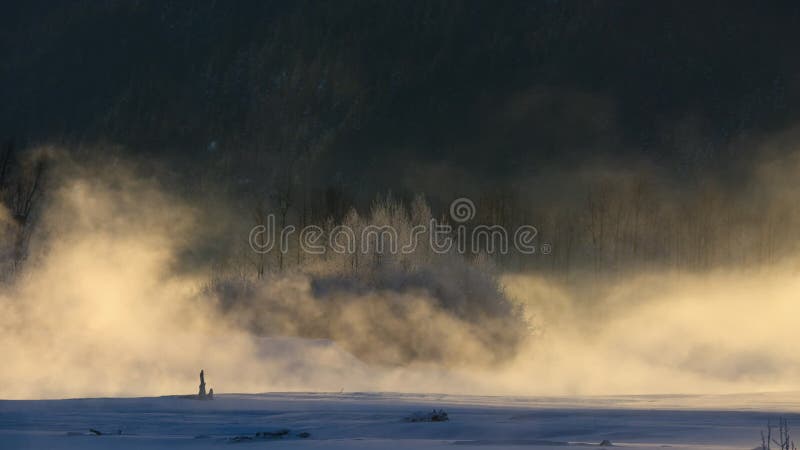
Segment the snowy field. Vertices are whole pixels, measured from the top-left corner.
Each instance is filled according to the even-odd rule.
[[[375,393],[314,394],[296,393],[276,393],[257,395],[220,395],[212,402],[175,397],[85,399],[26,401],[0,401],[0,448],[70,449],[213,448],[284,448],[299,449],[334,448],[340,449],[451,448],[538,448],[596,446],[605,439],[622,448],[723,449],[752,449],[759,444],[759,432],[770,419],[775,423],[780,416],[800,425],[799,394],[766,394],[715,396],[654,396],[557,398],[460,396]],[[446,410],[449,420],[445,422],[412,422],[405,420],[415,412],[428,412],[435,408]]]

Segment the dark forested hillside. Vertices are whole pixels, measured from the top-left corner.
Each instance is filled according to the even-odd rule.
[[[193,195],[200,183],[239,201],[248,220],[271,211],[301,224],[343,219],[350,206],[366,212],[377,194],[390,192],[406,206],[416,193],[425,193],[437,215],[454,197],[469,196],[478,202],[479,220],[510,225],[534,222],[558,251],[542,265],[568,270],[576,264],[603,269],[649,261],[692,267],[709,267],[720,261],[768,260],[795,239],[790,231],[800,214],[785,209],[787,199],[763,187],[763,178],[789,180],[790,172],[766,175],[753,169],[764,141],[792,129],[798,117],[800,59],[795,48],[800,40],[800,6],[794,2],[484,1],[399,2],[361,1],[195,1],[34,1],[5,3],[0,19],[0,137],[24,152],[41,144],[60,144],[91,158],[112,148],[164,167],[172,182]],[[791,133],[773,152],[793,152]]]
[[[206,0],[190,2],[127,1],[17,2],[3,5],[0,135],[22,141],[115,142],[134,151],[218,162],[223,158],[228,168],[266,169],[273,154],[294,146],[313,154],[319,176],[333,178],[337,171],[352,177],[356,166],[367,183],[399,184],[401,170],[419,161],[434,162],[447,158],[482,178],[532,171],[552,164],[575,163],[591,155],[642,155],[683,175],[718,165],[729,158],[727,144],[738,136],[779,129],[797,118],[792,107],[800,97],[795,46],[800,36],[800,7],[793,3],[727,2],[513,2],[453,1],[431,2],[228,2]],[[362,174],[364,166],[373,168],[372,176]]]

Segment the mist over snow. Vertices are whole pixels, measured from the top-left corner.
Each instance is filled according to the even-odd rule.
[[[355,271],[347,254],[319,258],[283,272],[270,272],[260,279],[197,264],[194,253],[217,229],[206,225],[210,214],[235,216],[235,211],[204,210],[204,205],[143,174],[142,167],[120,159],[87,168],[77,164],[65,150],[51,150],[52,180],[29,246],[29,257],[14,282],[3,287],[0,320],[1,387],[5,398],[156,395],[190,392],[200,366],[212,375],[216,392],[315,391],[363,390],[503,394],[587,394],[748,391],[796,388],[800,363],[793,351],[793,323],[797,310],[796,260],[788,257],[766,268],[729,267],[695,272],[655,268],[635,275],[583,282],[503,270],[492,264],[456,255],[404,255],[361,264]],[[378,217],[390,203],[378,203],[369,214]],[[414,217],[395,209],[394,223]]]

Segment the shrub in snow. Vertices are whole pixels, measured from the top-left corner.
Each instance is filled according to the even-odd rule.
[[[256,435],[242,435],[229,438],[229,441],[234,443],[241,442],[245,442],[257,440],[274,440],[295,437],[304,439],[310,437],[310,433],[306,432],[300,432],[292,436],[290,430],[285,428],[272,431],[261,431],[254,434]]]
[[[416,412],[412,414],[405,419],[408,422],[443,422],[449,420],[448,414],[442,409],[438,410],[435,409],[430,412]]]
[[[767,430],[761,432],[761,447],[757,447],[757,450],[797,450],[796,446],[791,438],[787,419],[779,418],[779,423],[777,427],[768,422]]]

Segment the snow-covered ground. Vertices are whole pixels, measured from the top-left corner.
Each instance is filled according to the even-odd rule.
[[[379,393],[314,394],[306,393],[275,393],[258,395],[219,395],[214,401],[201,401],[176,397],[0,401],[0,448],[72,449],[103,448],[125,449],[156,448],[218,448],[222,447],[311,449],[316,448],[392,449],[397,448],[519,448],[542,449],[557,446],[595,446],[607,439],[618,447],[649,449],[667,447],[674,449],[752,449],[759,444],[759,432],[770,419],[776,423],[778,416],[800,425],[800,397],[797,393],[714,396],[656,396],[541,398],[525,397],[492,397]],[[410,422],[403,419],[418,411],[428,411],[442,407],[449,415],[448,422]],[[283,437],[255,437],[260,432],[276,432],[282,429],[289,430]],[[102,435],[91,434],[90,429],[98,430]]]

